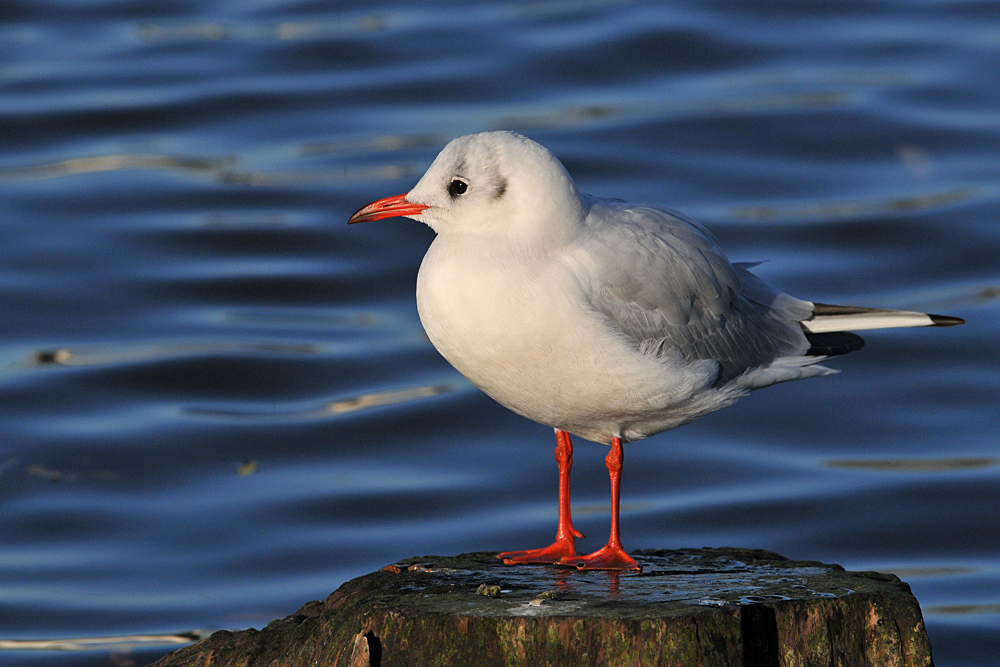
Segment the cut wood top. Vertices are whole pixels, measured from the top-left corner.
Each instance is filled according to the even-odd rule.
[[[591,571],[549,565],[505,565],[488,552],[447,557],[431,556],[410,558],[382,569],[396,575],[372,592],[371,603],[383,603],[417,613],[447,613],[493,616],[570,615],[580,617],[650,618],[691,613],[691,608],[736,606],[781,601],[839,598],[856,593],[884,592],[888,589],[910,594],[909,586],[893,575],[870,572],[847,572],[840,566],[811,561],[793,561],[768,551],[725,548],[642,550],[632,553],[643,569],[642,573]],[[497,588],[479,592],[481,586]]]
[[[264,667],[294,665],[345,667],[452,665],[554,667],[558,665],[618,667],[656,665],[700,665],[704,667],[826,667],[845,664],[854,667],[927,667],[933,663],[919,607],[907,584],[890,574],[846,571],[839,566],[810,561],[793,561],[766,551],[723,548],[637,551],[633,555],[643,568],[642,573],[589,571],[546,565],[505,565],[490,553],[409,558],[345,583],[325,600],[307,603],[296,614],[271,623],[261,631],[217,632],[207,639],[162,658],[154,667]]]

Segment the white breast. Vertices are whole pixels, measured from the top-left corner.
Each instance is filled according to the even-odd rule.
[[[458,235],[438,235],[422,262],[417,282],[417,303],[421,321],[432,343],[445,358],[470,381],[501,404],[530,419],[601,442],[609,442],[612,436],[634,439],[689,421],[706,410],[690,411],[691,401],[707,388],[714,370],[702,362],[692,365],[670,358],[654,358],[641,354],[609,326],[606,319],[589,306],[576,277],[558,257],[506,259],[495,247]]]

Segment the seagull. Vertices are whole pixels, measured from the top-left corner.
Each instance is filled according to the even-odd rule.
[[[555,429],[559,481],[557,534],[552,546],[499,553],[505,563],[550,563],[589,569],[636,571],[641,568],[621,545],[619,504],[624,445],[685,424],[729,405],[756,388],[837,372],[820,364],[826,358],[862,348],[864,340],[849,331],[897,327],[948,326],[965,323],[959,318],[914,312],[813,303],[784,294],[752,273],[753,263],[729,263],[715,237],[702,225],[673,210],[580,194],[565,167],[547,148],[517,133],[500,131],[461,136],[447,144],[411,191],[362,206],[347,222],[356,223],[400,216],[426,223],[437,233],[420,266],[415,288],[419,317],[430,340],[443,357],[478,388],[513,412]],[[606,461],[611,487],[611,530],[607,545],[590,555],[577,554],[570,505],[570,475],[573,449],[570,434],[611,446]]]

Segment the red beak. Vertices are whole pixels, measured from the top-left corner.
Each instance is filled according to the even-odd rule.
[[[391,217],[412,215],[417,214],[430,207],[426,205],[405,201],[406,194],[390,197],[373,202],[363,207],[354,213],[348,221],[348,224],[372,221]]]

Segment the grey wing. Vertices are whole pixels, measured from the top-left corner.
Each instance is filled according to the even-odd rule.
[[[602,201],[592,206],[587,219],[591,232],[587,247],[591,274],[585,280],[592,306],[609,319],[609,323],[645,354],[662,355],[679,353],[688,360],[712,359],[718,363],[719,374],[714,383],[719,386],[751,369],[769,364],[779,357],[804,355],[809,346],[799,322],[812,315],[812,304],[784,295],[748,271],[749,265],[731,265],[709,230],[671,211]]]

